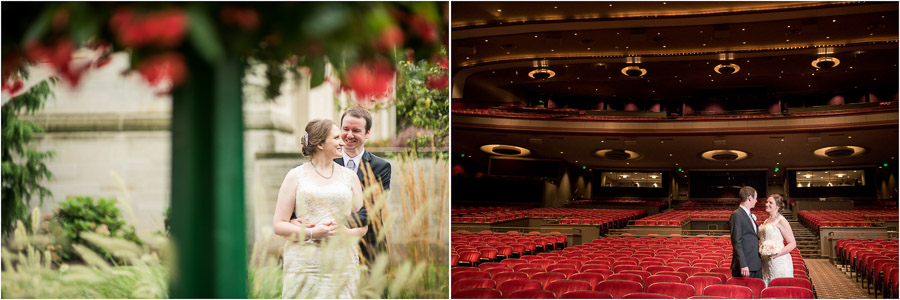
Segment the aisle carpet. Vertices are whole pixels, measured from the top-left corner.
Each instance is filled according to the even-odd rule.
[[[816,292],[819,299],[864,299],[875,298],[866,293],[859,283],[856,282],[834,265],[830,263],[828,259],[804,259],[808,269],[809,275]]]

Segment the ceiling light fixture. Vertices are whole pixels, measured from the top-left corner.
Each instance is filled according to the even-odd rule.
[[[539,68],[541,69],[536,69],[529,72],[528,76],[535,79],[549,79],[555,77],[556,73],[552,70],[551,69]]]
[[[712,161],[719,161],[723,162],[730,161],[737,161],[745,159],[750,156],[748,153],[740,150],[713,150],[705,151],[699,155],[704,159]]]
[[[728,75],[736,74],[740,69],[739,65],[732,63],[730,64],[725,65],[723,64],[719,64],[714,67],[714,71],[719,74],[723,74]]]
[[[549,60],[545,59],[540,59],[542,60],[537,60],[533,62],[533,67],[536,68],[528,73],[528,76],[535,79],[547,79],[555,77],[556,73],[552,70],[548,68],[549,66]]]
[[[833,68],[839,65],[840,64],[840,60],[834,57],[827,56],[825,57],[820,57],[812,61],[811,64],[814,67],[818,69],[823,68]]]
[[[632,77],[641,77],[647,74],[647,70],[639,67],[640,66],[628,66],[621,69],[621,73],[627,76]]]
[[[518,157],[527,156],[531,154],[531,152],[529,149],[522,147],[510,145],[490,144],[488,145],[484,145],[480,147],[480,150],[486,153],[499,156]]]

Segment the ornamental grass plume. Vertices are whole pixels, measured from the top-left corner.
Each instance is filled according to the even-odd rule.
[[[83,244],[74,244],[75,251],[85,263],[71,265],[67,263],[54,264],[49,243],[54,239],[45,231],[39,229],[43,226],[32,226],[33,231],[29,233],[22,222],[18,221],[12,241],[2,249],[3,264],[2,279],[0,283],[0,298],[168,298],[169,269],[164,264],[162,258],[171,258],[172,249],[167,238],[157,237],[154,249],[146,245],[142,246],[121,238],[110,237],[89,231],[84,231],[79,233],[83,240],[105,251],[125,263],[121,265],[111,265],[101,255]],[[126,212],[132,212],[128,195],[123,183],[113,174],[122,192],[118,199]],[[35,207],[32,214],[32,222],[39,222],[39,209]]]

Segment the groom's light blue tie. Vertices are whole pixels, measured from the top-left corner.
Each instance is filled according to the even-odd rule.
[[[757,230],[756,222],[755,220],[752,214],[752,213],[747,215],[750,217],[751,221],[753,224],[754,231],[756,234]]]
[[[346,167],[354,171],[356,171],[356,168],[354,160],[350,159],[347,164]]]

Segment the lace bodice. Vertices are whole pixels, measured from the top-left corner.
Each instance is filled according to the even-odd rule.
[[[783,217],[780,214],[777,221],[769,221],[759,227],[759,234],[761,242],[770,241],[781,244],[783,244],[784,240],[783,236],[780,231],[776,225]]]
[[[312,164],[307,162],[296,168],[298,183],[296,194],[295,213],[297,217],[311,223],[318,223],[332,221],[340,223],[349,216],[352,210],[352,192],[349,180],[358,180],[352,171],[333,162],[334,173],[328,180],[316,173]]]

